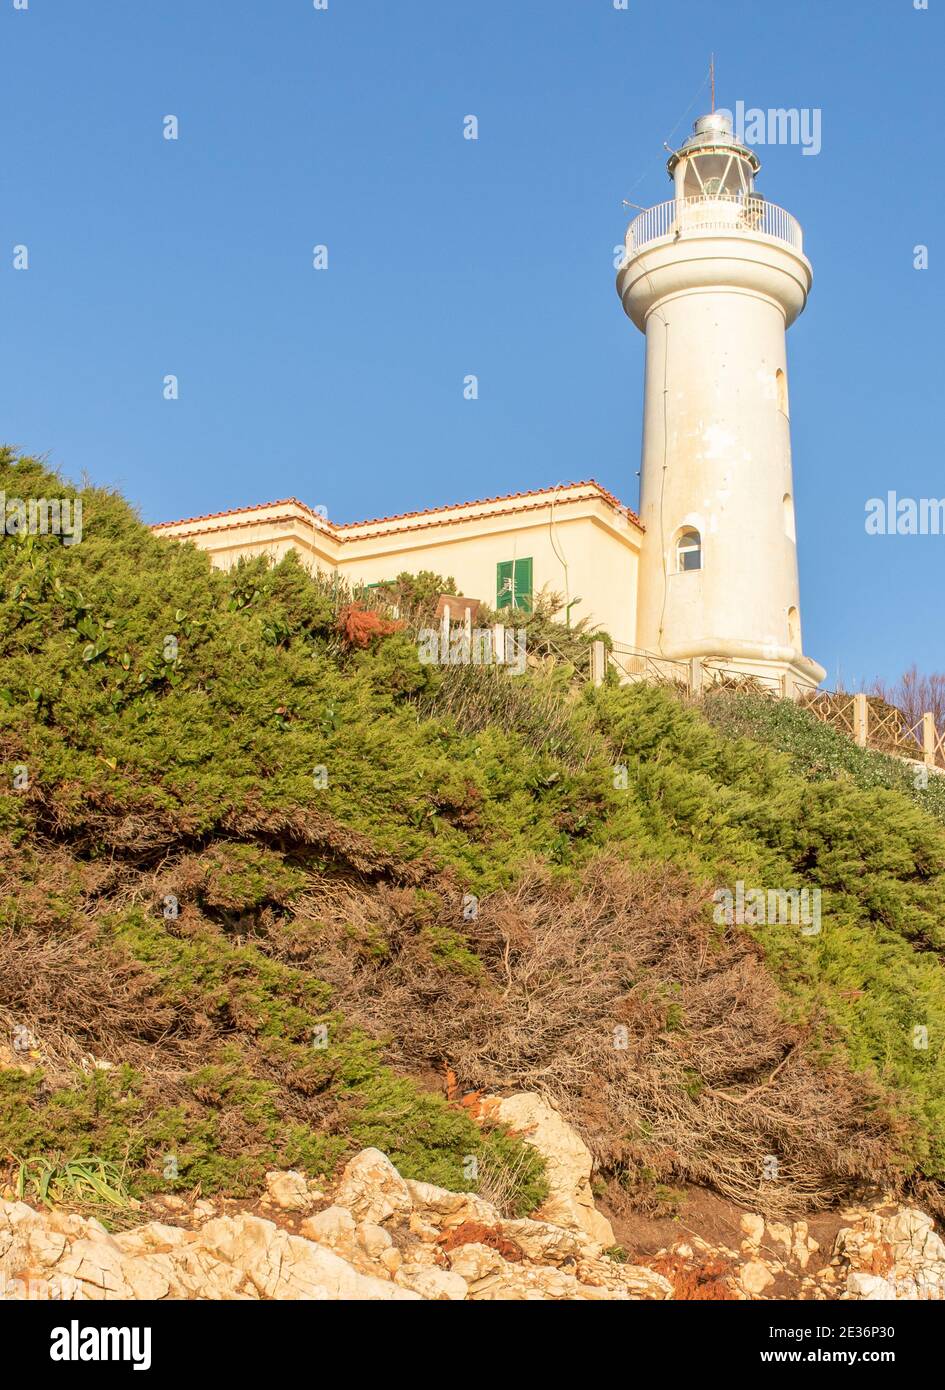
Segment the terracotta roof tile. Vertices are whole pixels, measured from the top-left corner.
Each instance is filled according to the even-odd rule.
[[[152,524],[150,529],[155,530],[183,524],[201,522],[244,513],[263,510],[268,508],[294,505],[318,520],[324,520],[296,498],[286,498],[222,511]]]
[[[548,498],[549,494],[570,493],[582,488],[593,488],[600,498],[622,513],[642,530],[642,524],[636,514],[593,479],[435,507],[366,520],[339,524],[322,517],[295,497],[156,524],[150,528],[155,531],[181,525],[194,526],[199,522],[211,521],[279,507],[296,507],[341,542],[358,539],[352,536],[339,534],[365,527],[385,526],[389,523],[416,520],[414,525],[398,529],[411,530],[446,524],[452,519],[439,515],[446,512],[452,513],[470,508],[491,506],[498,503],[522,502],[526,505],[507,508],[508,512],[520,512],[546,505],[545,501],[535,502],[526,499]],[[239,521],[219,529],[249,525],[252,521]],[[466,519],[478,519],[491,513],[479,512]],[[272,518],[279,522],[291,519],[288,514]],[[561,501],[579,501],[574,497],[562,497]]]
[[[622,503],[593,479],[542,488],[434,507],[355,522],[344,523],[337,526],[337,530],[348,530],[362,526],[379,524],[463,509],[468,507],[489,505],[546,495],[558,491],[568,491],[579,488],[592,487],[609,502],[617,508],[632,515]]]

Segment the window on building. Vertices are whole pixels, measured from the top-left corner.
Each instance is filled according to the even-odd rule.
[[[512,608],[532,612],[533,563],[531,557],[498,563],[497,567],[496,592],[496,609]]]
[[[752,190],[752,170],[750,164],[736,153],[724,150],[712,150],[701,154],[697,153],[687,159],[684,177],[684,195],[688,197],[707,197],[725,199],[744,199]]]
[[[789,418],[789,405],[787,381],[785,372],[779,368],[776,373],[776,383],[777,403],[779,411]]]
[[[676,543],[676,567],[678,573],[702,569],[702,549],[700,532],[693,528],[684,528],[680,533]]]
[[[788,628],[789,644],[797,650],[800,650],[801,643],[799,614],[797,608],[793,606],[788,609]]]

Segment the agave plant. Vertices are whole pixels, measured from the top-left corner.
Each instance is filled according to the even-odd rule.
[[[56,1205],[124,1209],[132,1204],[126,1189],[122,1170],[116,1163],[97,1157],[66,1160],[60,1155],[44,1155],[19,1160],[15,1190],[19,1198],[31,1195],[50,1208]]]

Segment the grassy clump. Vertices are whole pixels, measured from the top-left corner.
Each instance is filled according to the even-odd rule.
[[[28,1197],[50,1208],[65,1205],[101,1219],[107,1227],[132,1223],[136,1206],[126,1190],[122,1168],[117,1164],[96,1157],[85,1160],[67,1159],[42,1155],[21,1160],[16,1171],[15,1190],[18,1200]]]

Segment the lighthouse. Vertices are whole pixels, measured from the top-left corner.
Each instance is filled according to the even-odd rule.
[[[755,190],[761,161],[735,137],[729,115],[715,112],[697,119],[692,136],[667,161],[675,196],[634,218],[616,284],[625,312],[646,338],[640,513],[645,529],[640,556],[637,643],[644,650],[693,663],[694,671],[731,671],[756,678],[792,697],[820,683],[826,671],[803,654],[795,523],[786,332],[805,308],[813,277],[797,220]]]

